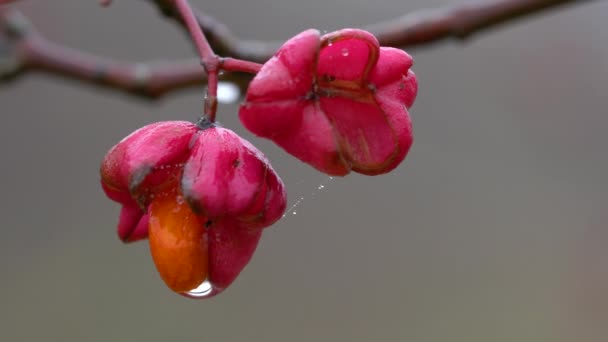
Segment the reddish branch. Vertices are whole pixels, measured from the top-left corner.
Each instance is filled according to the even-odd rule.
[[[217,92],[218,84],[219,58],[215,53],[206,38],[196,19],[188,0],[174,0],[175,6],[188,30],[201,59],[201,63],[207,74],[207,91],[204,102],[204,114],[211,122],[215,122],[215,116],[217,108]]]
[[[171,91],[204,84],[205,76],[199,62],[195,60],[156,65],[139,63],[135,64],[122,63],[86,54],[51,43],[36,32],[18,12],[0,8],[0,81],[13,79],[31,70],[43,71],[57,75],[124,91],[149,98],[156,98]],[[383,46],[407,47],[421,46],[447,39],[465,39],[476,33],[522,17],[565,5],[586,2],[582,0],[496,0],[478,2],[446,9],[413,12],[395,20],[374,25],[367,28],[377,36]],[[265,62],[281,43],[242,40],[235,37],[225,25],[199,11],[195,11],[196,20],[205,33],[210,46],[218,55],[233,57],[220,59],[220,65],[229,69],[255,73],[260,66],[251,62]],[[173,5],[174,0],[148,0],[158,6],[164,14],[182,22]],[[247,83],[247,76],[226,73],[224,77],[243,85]]]
[[[240,71],[248,70],[255,64],[252,62],[233,59],[223,60],[215,54],[200,26],[190,5],[188,0],[174,0],[175,7],[189,32],[200,57],[202,66],[207,74],[207,91],[204,102],[204,114],[209,121],[214,122],[217,108],[218,72],[223,69],[230,71],[236,71],[231,68],[235,68]],[[261,65],[255,65],[255,74],[261,67]]]
[[[381,23],[368,27],[371,32],[376,34],[381,44],[385,46],[404,47],[414,47],[449,39],[465,40],[474,34],[500,25],[550,9],[554,9],[563,6],[586,2],[591,0],[502,0],[500,1],[484,1],[456,6],[451,8],[414,12],[392,21]]]
[[[194,9],[195,16],[207,39],[214,50],[218,55],[231,57],[249,61],[262,63],[269,59],[272,55],[280,46],[283,42],[269,42],[239,39],[230,31],[226,25],[212,17],[199,10]],[[175,20],[184,25],[173,4],[173,0],[146,0],[156,5],[163,14]]]
[[[585,0],[484,0],[452,7],[432,10],[415,11],[394,20],[383,22],[363,28],[373,33],[378,39],[382,46],[408,48],[450,39],[464,40],[473,34],[504,23],[549,9],[565,5],[585,2]],[[259,62],[263,62],[270,58],[282,42],[244,40],[238,39],[224,24],[200,11],[194,11],[200,25],[215,51],[220,55]],[[166,15],[181,22],[171,4],[173,0],[147,0],[153,3]]]
[[[63,47],[48,41],[32,28],[20,12],[0,9],[0,81],[14,79],[28,71],[41,71],[68,78],[126,91],[132,94],[150,98],[156,98],[170,91],[204,84],[205,74],[197,59],[187,61],[159,64],[149,64],[139,63],[135,64],[123,63],[83,53],[79,51]],[[2,53],[8,53],[4,58]]]

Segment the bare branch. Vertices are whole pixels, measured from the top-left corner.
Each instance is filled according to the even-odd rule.
[[[22,15],[16,11],[0,7],[0,84],[16,78],[30,71],[41,71],[71,79],[123,91],[146,98],[157,98],[172,91],[205,84],[206,79],[203,69],[197,59],[162,64],[124,63],[87,54],[52,43],[36,32]],[[566,5],[583,3],[590,0],[494,0],[477,2],[451,8],[413,12],[395,20],[381,23],[365,28],[377,36],[382,46],[407,47],[422,46],[448,39],[464,40],[474,34],[530,15]],[[243,40],[236,37],[225,25],[200,11],[195,11],[196,18],[215,52],[219,55],[255,62],[264,62],[277,50],[282,42],[270,42]],[[147,0],[157,6],[164,14],[181,22],[173,7],[173,0]],[[246,86],[251,76],[225,72],[222,78],[238,83],[242,87]]]
[[[194,59],[180,62],[149,64],[140,63],[134,64],[123,63],[83,53],[79,51],[63,47],[49,41],[34,30],[25,17],[15,10],[0,9],[0,81],[8,81],[16,78],[29,71],[42,71],[59,76],[105,87],[117,89],[146,98],[157,98],[170,91],[203,85],[206,79],[204,71],[198,59]]]
[[[404,48],[421,46],[448,39],[456,39],[463,40],[474,34],[510,21],[564,5],[587,2],[591,0],[495,0],[491,1],[480,1],[445,9],[416,11],[394,20],[380,23],[364,28],[375,35],[382,46],[388,46]],[[224,24],[200,11],[195,11],[196,17],[215,51],[220,55],[258,62],[263,62],[269,59],[278,48],[282,42],[242,40],[237,38]],[[173,9],[172,0],[147,0],[153,3],[167,16],[181,22]]]
[[[551,9],[555,9],[562,6],[578,4],[590,1],[591,0],[500,0],[496,1],[484,1],[456,6],[451,8],[413,12],[395,20],[381,23],[368,27],[368,30],[376,35],[383,46],[404,47],[411,47],[424,45],[448,39],[464,40],[475,34],[503,24]]]
[[[194,13],[199,24],[213,49],[218,55],[262,63],[269,59],[282,43],[281,41],[269,42],[250,40],[243,40],[239,39],[221,22],[199,10],[194,9]],[[173,4],[173,0],[147,0],[155,4],[164,15],[177,21],[183,26],[184,24],[176,10]]]

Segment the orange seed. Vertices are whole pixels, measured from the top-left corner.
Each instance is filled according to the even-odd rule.
[[[156,197],[149,206],[149,240],[151,253],[157,269],[161,277],[169,288],[176,292],[186,292],[196,288],[208,277],[208,249],[207,236],[204,226],[201,221],[192,211],[180,193],[173,191],[168,194]]]

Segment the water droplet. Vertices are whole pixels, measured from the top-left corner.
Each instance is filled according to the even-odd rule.
[[[344,48],[341,51],[341,55],[345,57],[346,57],[350,54],[349,53],[348,49]]]
[[[294,215],[296,214],[295,210],[297,206],[301,204],[304,200],[304,196],[302,196],[284,213],[282,217],[284,217],[288,214],[291,213]]]
[[[183,293],[186,294],[184,295],[194,298],[203,298],[208,297],[212,294],[213,288],[210,282],[207,279],[196,288],[188,292]]]
[[[177,196],[176,200],[178,205],[182,205],[184,202],[184,197],[182,196]]]
[[[290,206],[288,210],[286,210],[282,217],[284,218],[285,217],[290,214],[293,215],[297,215],[296,208],[302,204],[306,197],[302,196],[291,206]],[[329,178],[322,182],[317,186],[317,189],[313,191],[312,192],[308,198],[314,200],[319,192],[325,188],[329,181],[330,181],[334,178],[332,177],[327,177]]]

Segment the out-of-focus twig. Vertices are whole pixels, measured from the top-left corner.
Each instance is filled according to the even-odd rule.
[[[365,28],[376,36],[382,46],[388,46],[404,48],[421,46],[448,39],[464,40],[472,35],[511,21],[547,10],[570,4],[584,3],[591,0],[486,0],[444,8],[411,12],[399,18],[375,24]],[[219,55],[259,62],[263,62],[270,58],[282,42],[243,40],[238,38],[224,24],[201,11],[194,11],[198,20],[213,48]],[[166,15],[182,23],[172,5],[172,0],[146,0],[156,5]]]
[[[22,14],[16,10],[0,9],[0,82],[7,82],[25,74],[30,71],[41,71],[55,75],[101,86],[120,90],[146,98],[157,98],[169,92],[194,86],[202,86],[206,80],[206,75],[198,59],[165,63],[123,63],[88,54],[50,42],[37,32]],[[228,73],[222,77],[228,79],[235,76]]]
[[[30,71],[42,71],[52,74],[126,92],[146,98],[157,98],[172,91],[205,84],[206,76],[197,59],[160,64],[138,63],[124,63],[98,57],[52,43],[39,34],[18,11],[2,6],[0,10],[0,84],[14,79]],[[448,39],[464,40],[474,34],[520,18],[570,4],[584,3],[591,0],[493,0],[466,4],[448,8],[413,12],[395,20],[379,23],[366,28],[376,35],[383,46],[404,47],[422,46]],[[265,62],[279,48],[280,42],[249,41],[239,39],[222,23],[200,11],[195,11],[196,20],[203,30],[213,50],[219,55],[254,62]],[[147,0],[157,6],[164,14],[181,22],[180,18],[175,11],[173,0]],[[243,88],[252,76],[226,72],[221,78],[236,82]]]
[[[216,54],[223,56],[241,59],[255,62],[262,63],[269,59],[272,55],[280,46],[282,42],[271,42],[248,40],[243,40],[236,37],[225,24],[206,14],[202,11],[194,9],[194,14],[206,37]],[[156,5],[161,12],[166,16],[175,20],[181,24],[184,25],[173,4],[173,0],[146,0]]]

